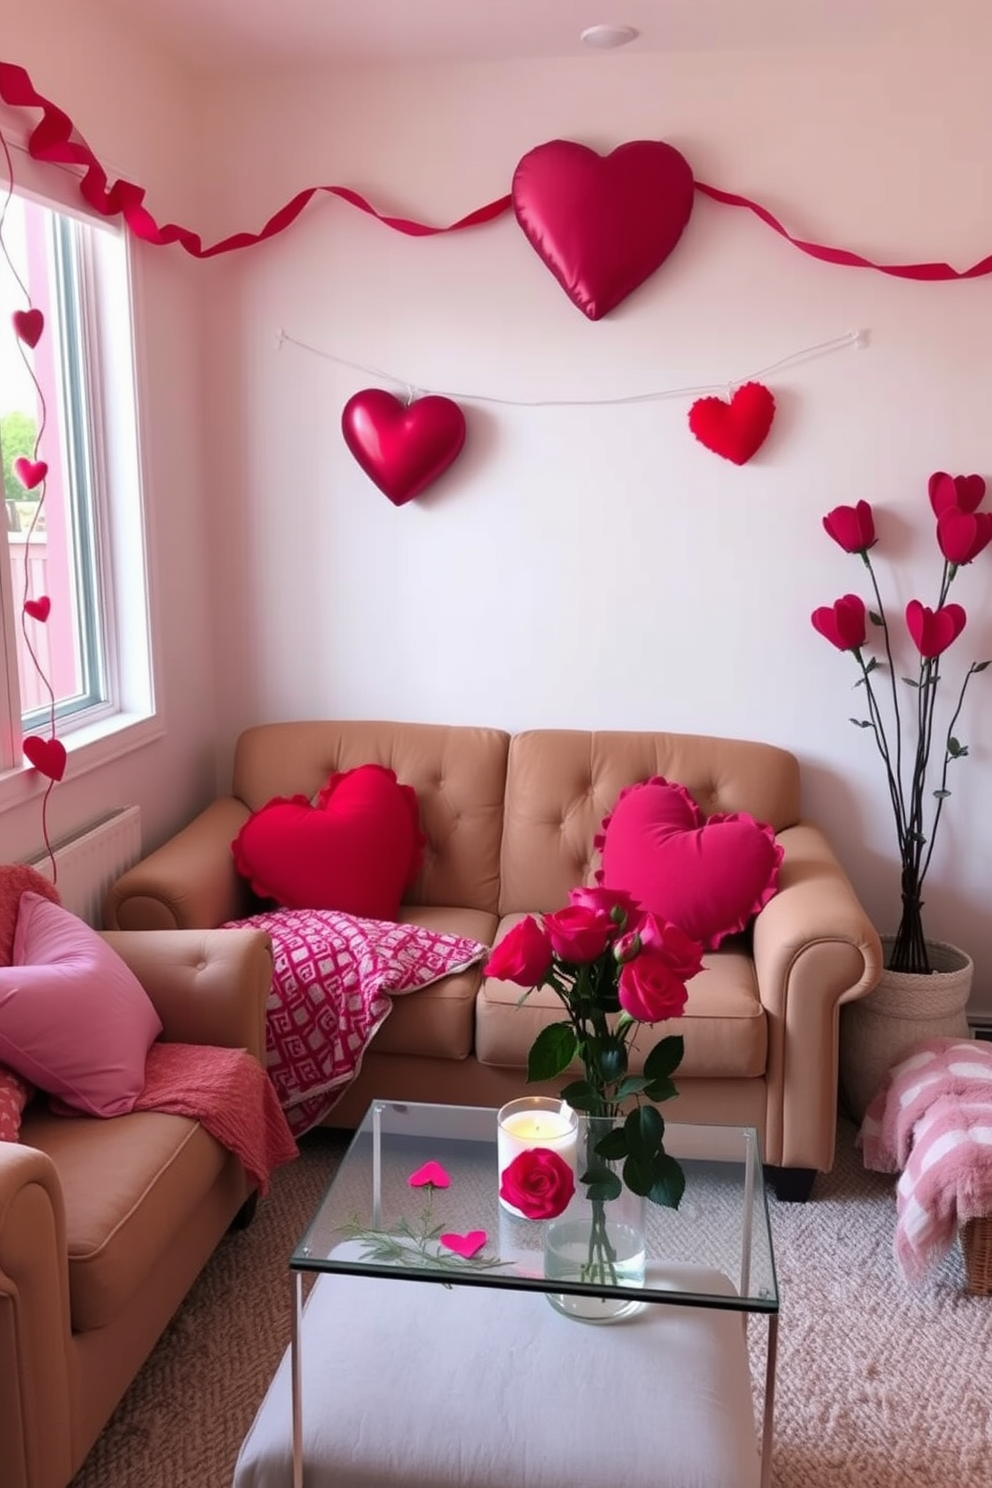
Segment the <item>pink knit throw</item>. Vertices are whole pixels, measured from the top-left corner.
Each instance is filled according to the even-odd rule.
[[[245,1050],[202,1045],[156,1042],[150,1048],[146,1064],[145,1087],[135,1103],[135,1110],[164,1112],[197,1119],[220,1144],[236,1154],[263,1198],[267,1192],[271,1170],[299,1154],[267,1073]]]
[[[859,1136],[866,1168],[881,1172],[901,1172],[897,1187],[897,1221],[894,1242],[895,1257],[906,1279],[915,1283],[950,1250],[960,1225],[992,1213],[992,1044],[943,1038],[924,1043],[889,1071],[867,1112]]]

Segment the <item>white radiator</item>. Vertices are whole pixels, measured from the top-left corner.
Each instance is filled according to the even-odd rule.
[[[139,859],[141,852],[140,809],[136,806],[128,806],[115,811],[53,845],[54,867],[47,852],[31,860],[31,866],[55,883],[63,906],[95,928],[102,928],[105,896],[112,883]]]

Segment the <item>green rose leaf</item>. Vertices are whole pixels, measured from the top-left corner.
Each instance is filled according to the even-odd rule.
[[[685,1189],[685,1178],[682,1168],[674,1158],[662,1151],[656,1154],[652,1165],[654,1176],[647,1195],[650,1200],[661,1207],[677,1209]]]
[[[595,1151],[597,1155],[608,1160],[618,1160],[627,1156],[627,1136],[623,1125],[614,1127],[597,1141],[595,1145]]]
[[[566,1085],[561,1092],[562,1099],[575,1110],[594,1113],[598,1110],[600,1102],[598,1093],[586,1080],[577,1080]]]
[[[641,1105],[629,1113],[624,1122],[624,1131],[629,1157],[638,1163],[648,1163],[661,1147],[665,1128],[664,1118],[653,1106]]]
[[[607,1084],[612,1084],[623,1078],[627,1070],[627,1054],[624,1042],[611,1036],[607,1036],[589,1044],[589,1050],[603,1082]]]
[[[619,1083],[616,1091],[615,1098],[618,1102],[622,1101],[633,1095],[639,1094],[647,1091],[650,1081],[645,1078],[637,1076],[629,1076]]]
[[[581,1181],[585,1188],[587,1198],[592,1201],[609,1201],[618,1198],[621,1194],[623,1185],[619,1176],[606,1166],[592,1166],[582,1176]]]
[[[671,1079],[663,1078],[650,1082],[644,1092],[652,1102],[659,1103],[672,1098],[678,1093],[675,1083]]]
[[[541,1081],[554,1079],[566,1069],[577,1054],[578,1046],[575,1032],[570,1024],[560,1023],[547,1026],[538,1035],[529,1051],[527,1071],[527,1081]]]
[[[644,1062],[644,1074],[651,1081],[670,1077],[678,1067],[684,1055],[684,1038],[678,1034],[663,1038],[652,1048]]]

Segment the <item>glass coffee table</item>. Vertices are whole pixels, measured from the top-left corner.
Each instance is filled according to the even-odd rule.
[[[353,1138],[313,1218],[289,1260],[294,1294],[289,1359],[292,1387],[292,1479],[294,1488],[304,1488],[302,1397],[304,1278],[310,1272],[520,1292],[628,1296],[652,1308],[684,1308],[764,1315],[768,1324],[759,1468],[762,1488],[770,1479],[779,1298],[757,1133],[752,1127],[667,1123],[665,1146],[684,1168],[687,1186],[678,1212],[647,1204],[647,1272],[644,1285],[635,1289],[549,1279],[544,1275],[543,1224],[515,1217],[498,1200],[497,1111],[486,1108],[374,1101]],[[632,1325],[618,1321],[608,1329],[612,1334]],[[565,1327],[588,1332],[581,1323],[568,1321]]]

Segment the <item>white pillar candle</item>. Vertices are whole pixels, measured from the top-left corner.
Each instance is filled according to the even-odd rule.
[[[504,1169],[523,1151],[539,1147],[553,1150],[576,1171],[577,1163],[578,1121],[576,1113],[563,1100],[534,1096],[515,1100],[502,1107],[497,1114],[498,1127],[497,1134],[498,1164],[500,1187]],[[500,1204],[511,1214],[525,1218],[519,1209],[500,1197]]]

